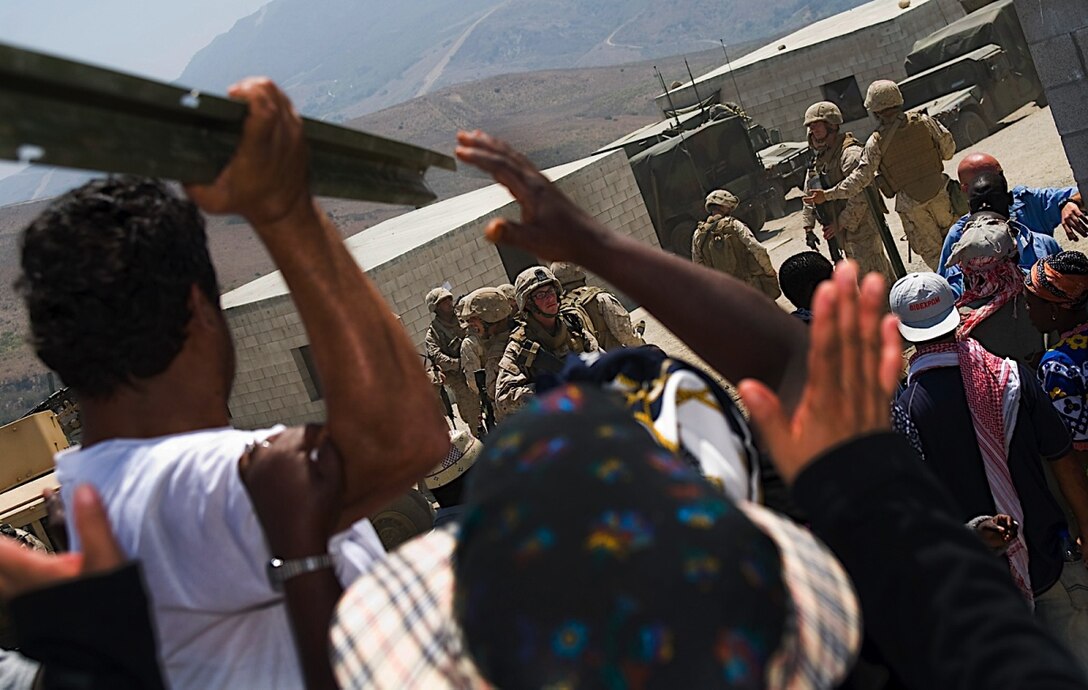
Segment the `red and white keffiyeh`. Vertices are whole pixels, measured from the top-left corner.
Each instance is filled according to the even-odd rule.
[[[959,367],[987,479],[997,512],[1009,515],[1020,524],[1024,525],[1024,513],[1009,470],[1008,453],[1018,414],[1021,384],[1017,365],[1011,360],[998,357],[985,350],[977,341],[969,338],[957,343],[945,343],[921,347],[911,360],[909,374],[911,378],[926,370],[944,367]],[[1013,580],[1030,606],[1034,606],[1029,570],[1029,557],[1022,529],[1006,554]]]
[[[1016,299],[1024,290],[1024,276],[1015,262],[1006,257],[979,257],[966,260],[959,264],[963,272],[965,290],[956,303],[957,307],[968,306],[980,300],[989,300],[986,304],[974,310],[963,320],[957,332],[957,338],[961,340],[968,338],[971,332],[977,325],[997,311],[1007,303]]]

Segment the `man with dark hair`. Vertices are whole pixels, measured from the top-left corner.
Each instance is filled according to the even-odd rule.
[[[1055,188],[1031,188],[1016,185],[1010,191],[1000,162],[990,154],[974,153],[963,158],[956,169],[962,191],[969,196],[976,179],[983,175],[997,176],[1003,181],[1009,194],[1007,211],[1003,211],[1003,215],[1028,231],[1051,239],[1045,243],[1038,236],[1025,234],[1017,240],[1022,256],[1025,248],[1033,248],[1037,258],[1021,264],[1028,270],[1036,259],[1056,252],[1038,253],[1043,246],[1058,247],[1052,236],[1059,225],[1063,226],[1069,239],[1075,241],[1081,236],[1088,235],[1088,227],[1085,223],[1080,194],[1075,187]],[[948,279],[958,295],[964,287],[958,269],[947,270],[946,264],[955,244],[964,232],[969,216],[965,214],[952,225],[945,238],[937,271]]]
[[[62,197],[28,227],[23,238],[20,288],[28,307],[34,345],[40,357],[78,394],[83,418],[83,446],[57,455],[57,474],[67,503],[77,485],[92,484],[100,493],[125,554],[143,561],[168,684],[175,688],[322,687],[332,685],[325,650],[328,619],[341,587],[383,554],[377,535],[365,519],[420,479],[447,453],[449,439],[413,346],[376,289],[344,247],[338,232],[311,197],[307,180],[308,154],[300,119],[285,95],[267,80],[252,79],[231,88],[231,96],[247,101],[249,111],[239,148],[214,185],[187,189],[192,202],[176,197],[162,183],[133,177],[93,182]],[[243,430],[231,429],[227,405],[234,372],[234,354],[197,205],[209,213],[238,213],[250,223],[281,270],[310,339],[314,362],[325,387],[326,428]],[[253,474],[252,447],[274,447],[278,439],[289,439],[298,450],[318,458],[318,447],[331,446],[343,459],[343,500],[325,500],[331,519],[316,519],[302,507],[322,497],[311,491],[292,494],[297,512],[281,508],[259,523],[249,483],[297,486],[300,478],[289,473]],[[323,471],[315,460],[301,477]],[[330,540],[333,530],[351,527]]]
[[[779,279],[782,292],[797,309],[791,314],[809,324],[812,316],[811,309],[813,296],[818,285],[832,277],[834,269],[830,261],[821,254],[814,251],[806,251],[792,256],[785,260],[779,270]]]

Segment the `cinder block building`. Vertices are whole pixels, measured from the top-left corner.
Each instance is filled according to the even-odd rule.
[[[904,9],[898,0],[873,0],[853,9],[814,23],[738,58],[701,76],[657,97],[655,102],[664,111],[672,106],[684,108],[717,93],[720,102],[739,102],[754,119],[769,129],[780,129],[784,139],[804,140],[803,114],[808,106],[817,101],[829,100],[839,104],[847,121],[845,128],[860,136],[868,135],[874,127],[862,104],[868,84],[877,79],[899,80],[907,76],[902,63],[916,41],[966,14],[959,0],[911,0]]]
[[[456,296],[481,287],[511,282],[522,269],[537,263],[536,258],[519,251],[496,247],[483,240],[483,228],[496,217],[518,218],[519,209],[508,192],[497,184],[390,219],[345,240],[350,252],[382,292],[420,350],[431,315],[422,302],[427,290],[448,283]],[[222,295],[222,303],[236,343],[237,371],[230,406],[233,424],[247,429],[278,423],[299,424],[324,419],[321,388],[310,358],[307,336],[281,275],[277,271]],[[657,246],[658,241],[625,155],[621,151],[590,157],[545,171],[568,195],[602,222],[639,240]]]

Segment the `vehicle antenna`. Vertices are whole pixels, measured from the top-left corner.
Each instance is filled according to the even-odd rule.
[[[737,80],[735,71],[732,69],[731,62],[729,58],[726,45],[722,39],[719,39],[726,61],[726,66],[729,70],[737,95],[737,101],[743,111],[747,114],[747,110],[744,104]]]
[[[670,106],[670,108],[676,121],[676,126],[679,131],[681,124],[669,91],[665,84],[663,77],[655,64],[653,68],[655,73],[658,77],[665,94]]]
[[[700,111],[705,111],[706,107],[703,103],[690,68],[687,58],[684,58],[684,63],[690,78],[692,87],[700,107]]]

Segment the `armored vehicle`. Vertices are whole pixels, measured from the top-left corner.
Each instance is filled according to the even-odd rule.
[[[740,198],[741,203],[734,215],[743,221],[754,231],[762,227],[767,217],[767,209],[781,193],[769,178],[766,169],[753,149],[744,120],[736,115],[707,122],[691,130],[681,132],[647,148],[630,159],[632,169],[662,247],[682,256],[690,257],[691,239],[696,226],[706,215],[703,205],[707,192],[717,188],[725,188]]]
[[[900,83],[906,109],[923,111],[937,118],[953,133],[959,149],[970,146],[992,133],[1000,120],[1032,100],[1045,106],[1045,95],[1033,62],[1012,0],[1000,0],[982,7],[915,43],[905,62],[908,78]]]

